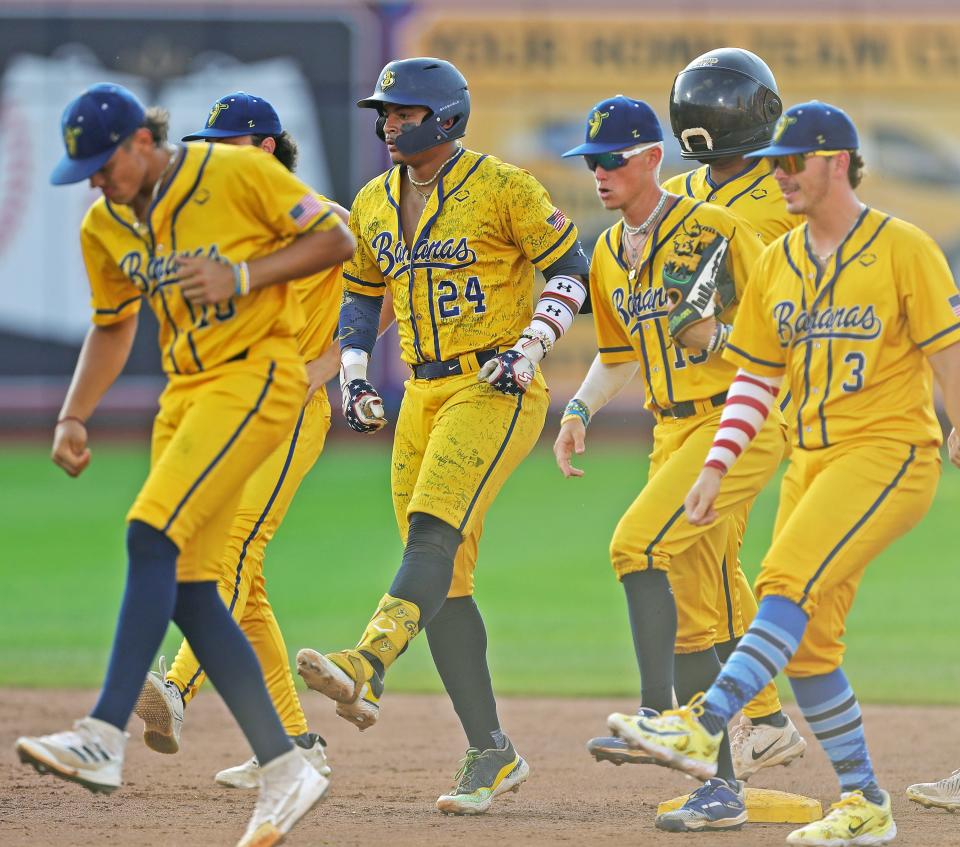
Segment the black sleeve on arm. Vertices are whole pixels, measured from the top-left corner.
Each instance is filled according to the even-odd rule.
[[[580,277],[582,281],[587,287],[587,297],[579,310],[578,314],[588,314],[592,312],[588,283],[589,275],[589,262],[578,240],[560,257],[543,271],[544,277],[548,280],[557,275],[564,275]]]
[[[576,241],[565,253],[543,271],[544,276],[547,280],[557,275],[580,276],[585,283],[589,276],[589,263],[579,241]]]
[[[383,300],[383,296],[368,296],[346,291],[340,310],[338,336],[341,349],[352,347],[364,350],[368,355],[372,353],[376,340]]]

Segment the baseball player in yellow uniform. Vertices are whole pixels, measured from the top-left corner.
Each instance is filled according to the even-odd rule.
[[[597,104],[588,116],[585,142],[563,155],[585,157],[604,207],[621,211],[622,220],[599,236],[591,262],[590,289],[599,354],[567,409],[554,449],[565,477],[581,475],[569,462],[573,452],[583,453],[588,420],[640,370],[646,388],[646,405],[657,417],[648,483],[617,525],[610,549],[613,566],[625,592],[642,681],[642,714],[654,714],[672,708],[674,689],[684,699],[703,689],[720,671],[716,651],[722,561],[727,537],[726,524],[706,530],[683,521],[683,498],[715,433],[734,369],[720,357],[749,273],[763,246],[751,226],[720,206],[670,194],[656,184],[663,151],[660,124],[648,104],[619,95]],[[728,743],[724,740],[724,761],[718,777],[693,794],[683,809],[658,817],[657,826],[668,830],[735,829],[746,820],[743,785],[735,776]],[[774,414],[765,424],[727,497],[727,509],[745,519],[753,498],[774,472],[785,450],[785,423]],[[681,654],[683,673],[674,674],[674,648]]]
[[[330,405],[323,385],[336,374],[339,351],[334,342],[342,287],[341,267],[337,265],[317,275],[291,283],[306,318],[297,335],[297,345],[306,363],[309,384],[307,400],[291,432],[251,476],[244,489],[222,558],[219,585],[220,595],[252,645],[261,666],[270,696],[286,731],[312,765],[325,776],[330,774],[324,751],[324,739],[309,731],[289,667],[286,645],[266,593],[263,565],[265,548],[278,529],[302,480],[320,456],[330,423]],[[202,140],[241,146],[255,146],[272,155],[291,172],[296,168],[297,146],[268,101],[242,91],[220,97],[211,109],[205,126],[182,140]],[[185,705],[194,697],[206,676],[185,639],[168,673],[161,657],[160,674],[149,674],[134,711],[144,720],[144,740],[150,748],[163,753],[177,753]],[[259,767],[255,756],[243,764],[220,771],[215,780],[226,787],[255,788],[259,783]],[[347,211],[321,197],[345,221]]]
[[[789,212],[765,159],[746,159],[744,154],[767,145],[782,108],[773,73],[757,55],[739,48],[719,48],[695,58],[676,78],[670,95],[670,115],[673,133],[680,144],[682,158],[700,160],[703,166],[663,182],[664,191],[727,207],[757,231],[765,245],[802,222],[802,217]],[[783,713],[775,685],[771,682],[744,709],[740,721],[731,734],[731,749],[736,777],[746,781],[761,768],[788,763],[803,755],[807,745],[788,716]],[[752,589],[740,566],[739,557],[746,514],[729,517],[731,529],[721,567],[721,595],[715,606],[718,611],[716,652],[721,664],[730,655],[752,619],[757,607]],[[633,762],[644,756],[616,737],[597,737],[587,744],[595,758],[616,763]],[[694,676],[684,690],[698,690],[710,683],[708,678],[697,679],[702,660],[681,639],[678,643],[675,672],[677,677]]]
[[[684,503],[687,519],[692,525],[709,526],[721,515],[732,473],[752,452],[753,436],[772,407],[785,374],[794,390],[798,421],[772,542],[756,585],[761,602],[755,619],[712,686],[681,709],[650,719],[610,716],[630,744],[692,775],[707,779],[716,769],[716,748],[727,720],[784,667],[801,709],[839,777],[842,798],[823,819],[790,833],[786,843],[797,845],[879,845],[896,838],[889,794],[879,788],[866,745],[858,702],[841,668],[845,619],[870,559],[923,518],[934,496],[940,472],[941,430],[934,409],[932,383],[936,373],[951,422],[960,422],[960,297],[946,261],[933,241],[919,229],[860,203],[855,193],[862,170],[857,131],[848,116],[835,106],[815,101],[791,107],[779,121],[771,145],[750,155],[768,158],[790,211],[806,215],[808,223],[770,244],[755,267],[724,357],[739,370],[703,470]]]
[[[438,809],[458,815],[486,812],[495,797],[525,781],[529,768],[501,729],[486,661],[486,632],[472,593],[477,544],[486,512],[507,477],[537,442],[548,407],[547,389],[537,365],[567,329],[585,299],[587,266],[575,228],[531,175],[496,158],[460,148],[471,108],[465,79],[452,64],[429,57],[390,62],[381,73],[374,93],[358,105],[378,110],[377,130],[396,166],[367,184],[355,199],[349,220],[359,248],[344,270],[346,292],[340,318],[342,404],[349,426],[360,432],[374,432],[384,424],[382,402],[365,376],[384,290],[393,291],[403,360],[412,366],[397,424],[392,458],[392,490],[397,521],[405,546],[401,567],[355,649],[327,654],[301,649],[297,667],[309,686],[338,701],[338,713],[364,729],[377,719],[385,672],[419,631],[425,629],[434,660],[470,744],[453,790],[437,799]],[[534,290],[534,269],[541,269],[548,282],[538,299]]]
[[[147,299],[160,324],[159,340],[168,381],[154,425],[150,473],[127,516],[128,577],[106,680],[94,710],[67,732],[18,739],[16,749],[23,762],[96,791],[111,792],[120,786],[127,724],[152,659],[172,618],[182,630],[245,733],[261,766],[260,796],[241,845],[273,845],[323,796],[328,784],[294,748],[272,706],[254,653],[217,592],[221,557],[244,483],[290,432],[302,408],[307,379],[295,336],[302,317],[292,289],[284,283],[337,264],[352,253],[354,240],[329,206],[273,159],[259,151],[213,145],[167,146],[135,96],[120,86],[99,83],[68,104],[61,121],[66,153],[52,174],[54,185],[85,180],[104,194],[89,210],[81,228],[81,243],[90,283],[94,325],[87,337],[55,431],[53,459],[71,475],[80,474],[90,461],[85,423],[126,362],[142,299]]]

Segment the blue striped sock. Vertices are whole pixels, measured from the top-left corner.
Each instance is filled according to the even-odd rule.
[[[734,714],[753,698],[759,691],[783,669],[797,648],[809,620],[798,604],[782,596],[763,597],[753,621],[706,695],[704,705],[704,713],[700,721],[708,731],[715,734],[722,731]]]
[[[866,743],[859,704],[842,669],[838,668],[829,674],[805,678],[791,678],[791,684],[798,703],[808,723],[830,760],[838,777],[842,792],[860,790],[871,803],[882,804],[884,798],[876,780]]]

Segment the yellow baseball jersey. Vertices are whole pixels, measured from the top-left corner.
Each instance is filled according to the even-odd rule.
[[[578,241],[577,228],[552,203],[544,187],[528,172],[486,155],[463,149],[443,170],[418,223],[412,249],[403,241],[399,208],[401,169],[399,165],[368,183],[358,194],[351,209],[350,224],[359,244],[354,255],[344,266],[345,291],[368,295],[381,294],[388,285],[393,294],[403,360],[411,365],[429,361],[440,361],[491,348],[512,346],[531,320],[539,292],[534,292],[535,269],[545,269]]]
[[[342,266],[338,265],[314,276],[293,281],[291,285],[303,311],[303,324],[297,335],[297,345],[306,362],[317,359],[330,345],[336,336],[341,301],[342,283]]]
[[[167,185],[150,206],[145,223],[138,222],[131,208],[99,198],[86,213],[81,230],[82,249],[90,283],[94,324],[108,325],[137,313],[144,297],[157,315],[163,366],[169,375],[199,373],[233,359],[265,337],[294,336],[302,326],[302,313],[290,285],[272,285],[212,306],[198,307],[188,302],[177,286],[177,256],[200,255],[227,262],[248,261],[274,252],[302,233],[334,228],[340,220],[323,200],[272,157],[257,148],[191,142]]]
[[[663,189],[671,193],[724,206],[743,218],[759,232],[764,244],[769,244],[774,239],[805,222],[803,217],[788,212],[780,190],[765,159],[753,159],[740,173],[719,184],[710,177],[709,166],[705,165],[692,171],[675,176],[663,183]]]
[[[918,228],[876,210],[866,209],[822,271],[811,254],[806,226],[794,230],[766,248],[753,273],[731,337],[723,355],[728,362],[762,376],[786,375],[793,389],[795,443],[800,448],[815,449],[862,437],[865,432],[919,446],[940,444],[943,436],[933,406],[932,370],[925,357],[960,341],[960,295],[944,256],[933,240]]]
[[[670,339],[666,323],[670,305],[662,281],[665,266],[683,265],[695,267],[703,250],[718,237],[730,239],[727,262],[739,298],[763,247],[759,237],[740,219],[722,207],[681,197],[669,208],[647,240],[635,267],[628,267],[622,245],[622,220],[599,236],[591,261],[590,288],[599,353],[603,363],[613,364],[640,359],[645,384],[647,409],[666,409],[680,402],[706,399],[727,390],[737,370],[715,353],[686,351]],[[736,310],[734,305],[723,314],[728,322]]]

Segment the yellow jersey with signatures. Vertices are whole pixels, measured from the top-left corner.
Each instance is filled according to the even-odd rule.
[[[804,217],[788,212],[781,192],[765,159],[752,159],[740,173],[721,183],[717,183],[711,179],[708,165],[674,176],[663,183],[662,188],[671,193],[724,206],[743,218],[757,230],[766,244],[804,222]]]
[[[807,226],[797,228],[767,247],[754,270],[723,358],[732,364],[761,376],[787,375],[793,389],[795,407],[791,427],[797,447],[815,449],[866,436],[890,438],[918,446],[941,444],[941,429],[933,405],[932,369],[925,357],[960,341],[960,295],[944,256],[933,240],[917,227],[875,210],[865,208],[854,227],[822,270],[810,251]]]
[[[137,313],[145,298],[157,316],[163,367],[168,374],[196,374],[239,356],[259,340],[274,336],[293,336],[303,327],[303,311],[291,285],[272,285],[212,306],[194,307],[179,290],[177,257],[199,255],[226,262],[248,261],[274,252],[302,233],[332,229],[340,220],[323,200],[272,157],[257,148],[189,142],[170,179],[150,205],[144,223],[137,222],[131,207],[112,204],[101,196],[88,210],[81,228],[81,245],[90,285],[94,324],[109,325]]]
[[[719,236],[730,240],[726,262],[739,299],[763,246],[759,238],[744,222],[722,207],[680,197],[668,209],[649,236],[634,267],[626,262],[622,242],[622,220],[600,235],[591,260],[590,293],[601,362],[615,364],[639,359],[645,386],[645,404],[650,410],[665,409],[678,403],[693,400],[704,400],[728,390],[737,369],[714,353],[687,351],[671,340],[666,324],[670,305],[663,284],[664,268],[675,263],[695,267],[703,250]],[[723,319],[730,323],[738,307],[734,305],[724,312]]]
[[[539,292],[534,291],[535,269],[544,270],[578,242],[577,228],[552,203],[544,188],[530,173],[490,156],[463,149],[445,166],[419,220],[411,248],[403,239],[399,207],[401,167],[397,166],[368,183],[354,199],[349,222],[358,242],[354,257],[344,265],[345,296],[355,293],[376,297],[388,286],[392,291],[403,360],[409,364],[446,360],[480,350],[512,346],[531,320]],[[349,337],[350,327],[340,327],[341,343]]]

